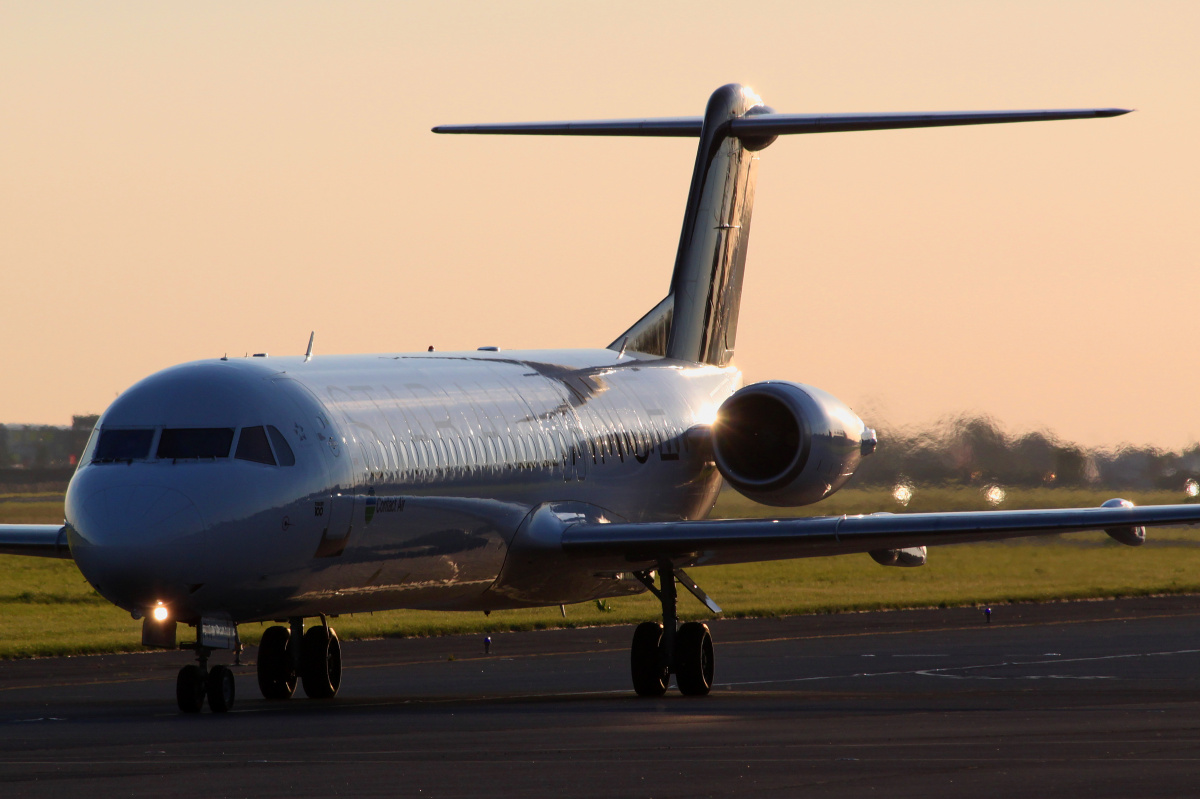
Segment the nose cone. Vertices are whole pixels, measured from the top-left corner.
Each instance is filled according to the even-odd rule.
[[[178,489],[164,486],[133,484],[102,487],[86,493],[80,501],[69,495],[67,505],[71,550],[78,567],[92,585],[106,598],[127,610],[144,609],[159,602],[172,606],[176,616],[183,608],[178,605],[198,582],[197,569],[201,567],[206,536],[206,526],[195,504]]]

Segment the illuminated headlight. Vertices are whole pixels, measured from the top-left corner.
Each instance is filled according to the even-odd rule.
[[[167,620],[169,614],[167,608],[160,604],[153,608],[152,612],[152,616],[155,621],[162,622]]]

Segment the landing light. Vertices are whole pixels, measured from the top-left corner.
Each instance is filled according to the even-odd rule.
[[[155,621],[162,622],[168,618],[168,609],[160,603],[152,609],[152,616]]]

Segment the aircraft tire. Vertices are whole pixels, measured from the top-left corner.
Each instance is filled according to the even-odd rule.
[[[209,673],[205,682],[206,693],[210,708],[215,713],[223,713],[229,711],[233,706],[236,692],[235,685],[235,679],[231,669],[225,666],[216,666]]]
[[[715,658],[710,631],[706,624],[698,622],[689,622],[682,625],[677,633],[675,650],[676,668],[676,682],[681,693],[688,696],[703,696],[709,694],[713,682]]]
[[[333,629],[322,625],[312,627],[303,635],[301,650],[301,677],[305,693],[309,698],[318,699],[333,698],[340,688],[341,672],[341,652],[340,643]]]
[[[177,677],[176,691],[177,703],[181,713],[199,713],[202,709],[205,697],[205,683],[204,674],[196,664],[189,664],[180,670]]]
[[[660,662],[660,648],[663,631],[663,624],[656,622],[643,622],[635,629],[631,649],[631,673],[635,691],[641,697],[662,697],[666,691],[669,681],[669,672]]]
[[[260,644],[257,665],[257,677],[260,690],[264,698],[270,700],[285,700],[291,698],[297,686],[297,676],[288,646],[291,634],[287,627],[275,625],[264,631]]]

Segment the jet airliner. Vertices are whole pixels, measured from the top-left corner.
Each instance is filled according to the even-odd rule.
[[[633,689],[641,696],[661,696],[674,683],[688,697],[708,694],[714,678],[714,649],[707,624],[677,620],[678,585],[716,612],[720,607],[684,571],[694,565],[866,553],[885,566],[921,566],[931,545],[1100,529],[1127,545],[1141,544],[1146,526],[1200,522],[1200,505],[1142,507],[1115,499],[1099,508],[708,521],[723,482],[757,502],[785,508],[817,503],[842,487],[876,446],[876,434],[845,404],[819,388],[782,380],[744,385],[732,361],[759,154],[781,135],[1112,117],[1122,109],[812,115],[776,113],[745,87],[731,83],[712,94],[702,117],[444,126],[435,133],[691,137],[699,141],[671,283],[664,299],[604,348],[568,351],[478,351],[336,356],[305,356],[222,358],[182,364],[151,375],[122,393],[100,417],[67,490],[64,525],[0,525],[0,552],[73,559],[95,591],[142,621],[144,645],[194,648],[197,660],[179,671],[175,696],[182,712],[228,711],[236,697],[233,672],[209,661],[214,652],[239,648],[238,624],[277,621],[262,636],[256,672],[263,697],[286,701],[301,683],[308,698],[332,698],[341,684],[341,649],[330,616],[397,608],[481,611],[576,603],[649,591],[661,602],[661,617],[635,627],[630,658]],[[194,628],[194,641],[178,642],[179,626]]]

